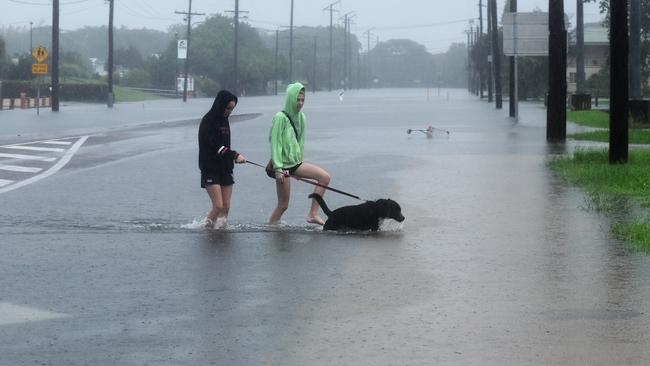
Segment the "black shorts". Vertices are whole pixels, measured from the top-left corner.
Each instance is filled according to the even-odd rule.
[[[234,184],[234,180],[232,172],[228,173],[228,172],[215,173],[213,172],[207,173],[201,172],[201,187],[205,188],[210,185],[214,185],[229,186]]]
[[[288,171],[291,176],[299,167],[300,167],[302,163],[300,163],[292,167],[285,169],[284,170]],[[271,171],[267,170],[266,172],[269,177],[273,179],[275,179],[275,171]]]

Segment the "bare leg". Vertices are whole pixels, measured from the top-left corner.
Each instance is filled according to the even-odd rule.
[[[330,181],[330,176],[328,172],[316,165],[308,163],[303,163],[293,174],[299,177],[312,179],[323,185],[329,185]],[[312,199],[311,206],[306,220],[310,223],[324,225],[324,220],[319,215],[319,211],[320,207],[316,201]],[[314,190],[314,192],[324,197],[325,189],[317,186]]]
[[[206,218],[207,218],[209,227],[212,227],[223,208],[223,203],[222,190],[220,185],[209,185],[205,188],[210,198],[212,203],[212,207]]]
[[[220,229],[225,228],[227,223],[227,218],[229,213],[230,205],[233,189],[233,185],[230,185],[221,187],[222,203],[222,207],[217,216],[215,228]]]
[[[272,214],[269,220],[269,224],[276,224],[280,221],[281,217],[288,207],[289,202],[290,198],[290,182],[289,178],[285,178],[283,183],[281,183],[276,180],[276,188],[277,196],[278,200],[277,205]]]

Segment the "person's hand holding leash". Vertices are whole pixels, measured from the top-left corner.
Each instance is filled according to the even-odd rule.
[[[284,183],[285,177],[289,177],[289,175],[288,171],[284,170],[283,170],[279,172],[276,171],[275,175],[276,177],[277,182],[281,183],[282,184]]]
[[[238,155],[235,160],[236,163],[241,164],[246,163],[246,159],[242,154],[238,154]]]

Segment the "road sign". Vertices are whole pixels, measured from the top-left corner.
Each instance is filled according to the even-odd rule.
[[[187,57],[187,40],[182,39],[177,41],[177,58],[180,59],[186,59]]]
[[[48,73],[48,64],[44,63],[34,63],[36,64],[32,64],[32,74],[37,75],[47,75]]]
[[[38,46],[37,48],[32,51],[32,55],[37,61],[37,62],[41,63],[47,58],[49,54],[47,50],[42,46]]]
[[[503,51],[506,56],[548,56],[548,13],[539,12],[521,13],[515,13],[505,12],[502,18],[503,28]]]

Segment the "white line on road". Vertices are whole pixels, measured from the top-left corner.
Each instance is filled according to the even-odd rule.
[[[40,143],[48,144],[59,145],[71,145],[72,143],[73,142],[63,141],[47,140],[49,141],[40,141]]]
[[[35,182],[42,179],[50,176],[54,174],[68,163],[72,157],[86,140],[90,136],[84,136],[78,139],[63,156],[60,160],[46,171],[40,174],[6,187],[0,189],[0,194],[22,187]]]
[[[0,157],[10,158],[12,159],[31,160],[35,160],[42,161],[51,162],[56,160],[56,158],[52,158],[48,157],[33,155],[11,154],[0,153]]]
[[[2,148],[12,149],[25,150],[36,151],[57,152],[62,152],[66,150],[62,148],[38,147],[34,146],[14,145],[6,145],[1,147]]]
[[[18,305],[6,302],[0,302],[0,326],[25,323],[32,323],[36,321],[59,319],[69,317],[66,314],[53,312],[48,310],[43,310],[22,305]]]
[[[19,172],[36,173],[41,171],[42,169],[43,168],[30,167],[22,166],[10,165],[6,165],[0,164],[0,170],[12,171]]]
[[[0,187],[2,187],[10,184],[14,182],[11,180],[0,179]]]

